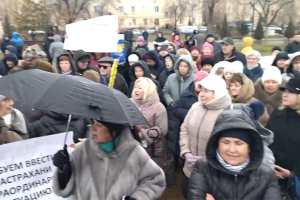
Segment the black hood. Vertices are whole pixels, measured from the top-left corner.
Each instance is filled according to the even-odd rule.
[[[287,53],[283,51],[283,52],[278,53],[274,60],[272,64],[272,66],[274,66],[278,67],[282,74],[283,72],[284,74],[284,69],[279,68],[277,65],[277,61],[281,59],[289,60],[289,57]]]
[[[13,61],[16,67],[17,65],[18,67],[18,58],[16,54],[12,53],[7,53],[9,54],[5,54],[4,61]],[[7,67],[6,63],[5,64]]]
[[[246,129],[250,135],[251,139],[251,143],[250,147],[251,151],[249,155],[250,157],[250,162],[246,168],[240,174],[246,174],[258,168],[261,164],[263,159],[264,153],[263,141],[261,137],[256,129],[256,126],[252,119],[249,117],[245,111],[238,109],[230,109],[228,110],[224,110],[219,116],[216,122],[213,130],[212,135],[207,144],[206,153],[206,157],[208,162],[212,167],[216,169],[224,172],[229,173],[218,161],[216,155],[216,151],[218,147],[218,143],[220,134],[226,130],[235,129]]]
[[[129,75],[131,79],[133,82],[137,79],[135,75],[134,69],[136,68],[134,67],[141,67],[144,72],[144,77],[151,78],[150,71],[148,66],[146,62],[141,60],[131,66],[130,67],[129,71]]]
[[[167,40],[167,39],[163,37],[163,33],[159,31],[157,33],[157,39],[156,37],[155,42],[163,42]],[[158,37],[158,33],[161,33],[162,35],[162,37]]]
[[[90,54],[82,50],[79,50],[75,52],[74,55],[74,59],[76,66],[77,64],[77,62],[81,57],[86,56],[90,56]]]
[[[152,50],[150,51],[148,51],[144,56],[146,55],[148,55],[155,60],[156,63],[154,67],[155,68],[159,67],[160,62],[159,55],[157,52],[158,51]],[[143,56],[143,58],[143,59],[145,62],[144,58]]]
[[[177,60],[176,55],[170,53],[164,57],[163,58],[163,63],[166,73],[169,75],[173,73],[175,73],[174,68],[174,66]],[[167,70],[167,68],[165,64],[165,59],[166,57],[170,57],[173,62],[173,65],[172,70]]]
[[[56,64],[57,70],[59,74],[62,74],[61,69],[59,65],[59,59],[61,56],[65,56],[69,57],[71,65],[72,75],[76,75],[78,70],[77,69],[76,65],[72,57],[69,52],[65,51],[65,52],[57,57]]]
[[[9,50],[11,54],[12,53],[16,55],[18,54],[17,49],[17,48],[12,45],[9,45],[5,47],[5,50]],[[3,53],[4,53],[4,52],[3,51]]]

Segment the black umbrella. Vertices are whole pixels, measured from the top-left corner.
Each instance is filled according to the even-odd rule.
[[[137,107],[122,93],[116,90],[101,84],[96,83],[82,77],[76,76],[69,76],[58,74],[50,73],[35,69],[36,70],[27,70],[20,72],[11,74],[0,78],[0,94],[23,103],[36,109],[41,110],[45,110],[72,115],[76,115],[108,122],[130,126],[133,126],[141,124],[149,124]]]

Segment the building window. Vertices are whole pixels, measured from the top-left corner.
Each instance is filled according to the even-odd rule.
[[[136,19],[132,19],[132,25],[136,25]]]
[[[144,19],[144,21],[143,19],[144,25],[148,25],[147,20],[148,19]]]
[[[120,19],[120,24],[122,25],[126,24],[125,23],[124,19]]]
[[[169,18],[169,13],[167,12],[165,12],[165,18]]]
[[[131,12],[135,12],[135,6],[132,6],[131,8]]]
[[[195,12],[196,6],[194,5],[192,5],[192,12]]]
[[[158,6],[154,6],[154,12],[159,12],[159,7]]]
[[[196,22],[195,18],[192,18],[192,25],[195,25],[196,23]]]
[[[147,7],[145,6],[143,6],[143,12],[146,12],[147,11]]]
[[[183,18],[180,18],[179,22],[180,20],[180,24],[183,24]]]
[[[159,19],[155,19],[155,25],[158,26],[159,26]]]
[[[183,7],[181,5],[179,8],[180,12],[183,12]]]
[[[124,7],[123,6],[119,6],[119,12],[123,13],[124,11]]]

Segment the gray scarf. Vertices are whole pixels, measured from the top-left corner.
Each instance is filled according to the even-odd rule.
[[[239,165],[235,166],[229,165],[231,164],[226,163],[219,153],[218,149],[216,150],[217,158],[219,162],[224,168],[230,172],[235,173],[240,173],[243,169],[247,167],[247,166],[250,162],[250,160],[249,155],[247,158],[245,162]]]

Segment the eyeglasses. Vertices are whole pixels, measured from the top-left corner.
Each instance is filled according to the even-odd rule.
[[[109,66],[99,65],[99,69],[103,67],[105,69],[109,68],[107,67]]]

